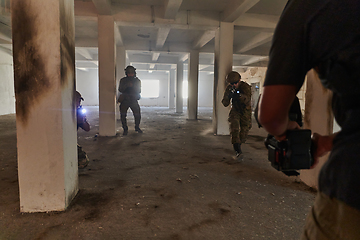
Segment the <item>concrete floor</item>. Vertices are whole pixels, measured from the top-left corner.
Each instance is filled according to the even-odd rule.
[[[69,208],[65,212],[25,214],[19,212],[19,197],[16,162],[16,139],[15,118],[13,114],[0,117],[0,240],[87,239],[215,239],[287,239],[298,239],[301,234],[305,218],[314,200],[315,193],[295,177],[288,177],[272,168],[267,159],[267,152],[262,143],[266,133],[254,123],[247,142],[243,147],[245,157],[243,162],[237,162],[232,158],[233,152],[229,136],[213,136],[211,122],[212,108],[199,108],[198,120],[186,120],[186,114],[177,114],[166,108],[142,107],[142,124],[143,134],[138,134],[134,131],[132,114],[128,114],[129,136],[122,136],[121,122],[118,121],[119,134],[115,137],[100,137],[96,135],[98,131],[98,107],[88,107],[88,118],[92,128],[90,132],[78,131],[78,142],[88,154],[90,162],[87,168],[79,171],[79,192]]]

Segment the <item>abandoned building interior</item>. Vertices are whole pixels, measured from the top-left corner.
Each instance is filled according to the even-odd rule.
[[[247,155],[241,164],[234,161],[229,137],[228,108],[222,107],[221,100],[226,86],[225,77],[232,70],[237,71],[252,88],[252,109],[256,105],[264,80],[273,33],[287,0],[52,0],[43,1],[22,0],[0,0],[0,184],[0,239],[148,239],[152,238],[167,239],[298,239],[305,217],[313,201],[319,171],[327,156],[322,157],[321,162],[315,169],[300,171],[299,177],[288,177],[270,167],[263,141],[267,133],[254,122],[244,151]],[[322,87],[315,72],[311,71],[298,95],[304,117],[304,127],[323,134],[331,133],[338,128],[328,107],[331,97],[330,91],[316,91]],[[142,111],[142,136],[129,131],[129,136],[122,136],[117,99],[119,82],[127,65],[135,66],[137,76],[142,82],[142,96],[139,101]],[[77,131],[74,107],[74,90],[81,92],[91,127],[91,132]],[[82,171],[77,168],[77,141],[89,155],[90,165]],[[132,112],[128,111],[129,125],[132,131]],[[235,207],[237,201],[245,201],[246,205]],[[196,188],[185,190],[185,186],[197,184]],[[156,203],[156,196],[168,204]],[[104,206],[108,207],[106,214],[100,211]],[[140,189],[139,200],[134,197]]]

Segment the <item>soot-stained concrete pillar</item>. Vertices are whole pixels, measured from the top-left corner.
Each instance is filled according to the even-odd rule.
[[[11,0],[11,8],[14,72],[16,106],[17,147],[18,155],[18,171],[20,202],[20,212],[64,211],[78,191],[77,138],[75,103],[74,95],[75,87],[75,38],[74,15],[74,0],[50,0],[44,1],[22,0]]]
[[[179,62],[178,61],[177,66],[176,75],[177,73],[176,80],[176,113],[183,113],[183,80],[184,64],[183,62]]]
[[[304,129],[310,129],[313,133],[315,132],[324,135],[333,134],[333,125],[334,119],[331,106],[332,92],[329,90],[323,87],[317,74],[314,70],[310,70],[307,75],[305,99]],[[318,184],[318,176],[322,166],[327,161],[329,154],[327,154],[319,159],[319,164],[317,164],[315,168],[310,170],[300,170],[300,179],[309,186],[317,188]]]
[[[197,119],[198,97],[198,79],[199,73],[198,75],[199,67],[199,51],[197,50],[192,50],[191,52],[190,50],[188,69],[188,102],[187,106],[188,114],[188,119],[192,120],[196,120]]]
[[[229,135],[228,115],[231,107],[224,107],[221,102],[227,84],[225,83],[226,75],[232,70],[233,60],[233,45],[234,27],[233,23],[229,23],[221,22],[220,27],[216,32],[215,37],[215,52],[214,75],[214,93],[213,116],[213,126],[214,134],[219,135]]]
[[[169,109],[174,109],[175,107],[175,70],[173,69],[171,69],[169,73]]]
[[[112,16],[104,15],[98,15],[98,42],[99,64],[99,132],[100,136],[116,136],[116,92],[115,69],[115,56],[116,51],[115,42],[115,34],[114,29],[115,25],[114,20]]]
[[[116,83],[116,97],[117,99],[119,95],[118,86],[119,88],[120,79],[125,76],[124,70],[126,66],[126,52],[124,47],[122,46],[116,46],[116,71],[115,75]],[[119,119],[120,119],[119,103],[118,105],[117,103],[116,112],[116,118]]]

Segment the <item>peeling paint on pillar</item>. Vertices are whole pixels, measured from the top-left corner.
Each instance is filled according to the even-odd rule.
[[[45,71],[45,64],[39,50],[36,39],[38,33],[35,22],[37,17],[28,11],[28,4],[16,2],[12,4],[12,11],[15,16],[17,16],[16,21],[12,18],[12,28],[13,50],[14,74],[16,105],[16,110],[17,120],[19,120],[25,125],[26,125],[29,115],[33,106],[44,96],[51,86],[51,83]]]

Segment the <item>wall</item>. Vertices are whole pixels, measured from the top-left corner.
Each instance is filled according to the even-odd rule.
[[[11,55],[1,50],[0,51],[0,77],[1,75],[0,84],[0,115],[10,114],[15,113],[15,100],[14,83],[13,64],[13,60]]]
[[[214,79],[214,75],[206,72],[200,72],[199,75],[199,81],[198,92],[199,90],[198,97],[198,106],[201,107],[213,107],[213,95]]]
[[[137,77],[143,82],[147,80],[159,80],[159,97],[157,98],[144,98],[142,97],[138,103],[142,106],[153,106],[164,107],[168,107],[169,100],[168,97],[169,77],[169,73],[167,72],[153,71],[154,72],[150,73],[147,71],[137,71]]]
[[[98,69],[89,69],[86,71],[76,69],[76,90],[80,92],[84,100],[82,104],[84,106],[98,106],[99,104],[99,90],[98,77],[99,79],[98,73]]]

